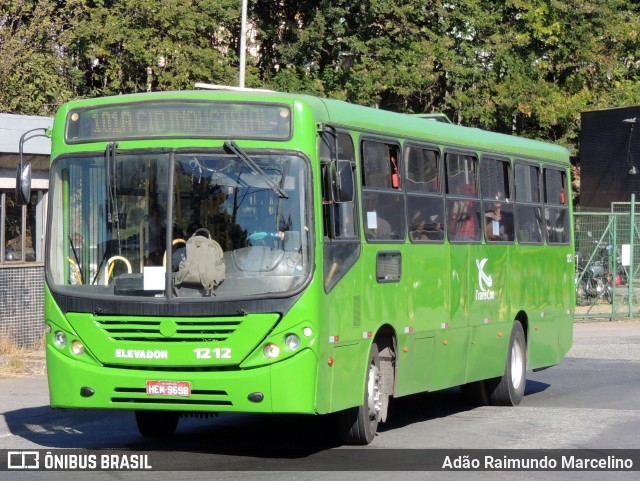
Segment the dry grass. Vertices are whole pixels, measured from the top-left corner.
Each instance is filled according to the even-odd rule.
[[[0,378],[33,373],[34,366],[41,365],[42,352],[44,351],[45,342],[44,335],[35,347],[31,349],[18,347],[12,339],[6,336],[0,336]]]

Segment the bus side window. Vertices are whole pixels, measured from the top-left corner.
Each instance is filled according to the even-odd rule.
[[[440,182],[439,177],[440,151],[432,148],[426,148],[410,145],[406,147],[404,156],[406,169],[405,186],[407,193],[407,207],[409,235],[412,242],[444,241],[444,210],[442,197],[439,191]]]
[[[399,155],[400,149],[399,145],[375,140],[364,140],[361,147],[363,187],[363,223],[367,240],[389,240],[402,241],[405,236],[405,222],[404,199],[400,190],[401,178],[400,174]]]
[[[510,177],[511,167],[509,161],[483,157],[480,168],[481,185],[483,204],[483,218],[485,238],[488,242],[510,242],[514,240],[514,221]]]
[[[369,188],[392,189],[400,189],[399,153],[399,147],[396,145],[373,141],[365,141],[363,144],[363,185]]]
[[[570,230],[567,197],[567,177],[565,172],[556,169],[544,168],[544,190],[545,212],[545,218],[547,237],[547,242],[551,244],[565,244],[569,242]]]
[[[449,240],[455,242],[477,242],[481,241],[480,220],[480,205],[477,193],[477,182],[476,178],[477,166],[477,158],[474,154],[449,153],[445,154],[445,162],[447,186],[447,230]]]
[[[517,221],[516,229],[518,242],[526,244],[541,244],[544,239],[544,231],[542,219],[542,210],[540,194],[540,170],[538,166],[516,162],[514,171],[515,187],[515,213]]]

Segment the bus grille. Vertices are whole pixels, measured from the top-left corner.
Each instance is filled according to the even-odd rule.
[[[232,406],[233,404],[229,399],[226,391],[216,390],[193,390],[189,398],[174,396],[176,397],[149,397],[146,393],[145,388],[130,388],[120,387],[114,389],[114,394],[111,398],[111,402],[116,403],[155,404],[168,404],[188,406]]]
[[[129,320],[101,318],[95,320],[99,329],[110,339],[120,341],[152,342],[219,341],[225,341],[236,331],[242,322],[225,319],[217,320],[209,318],[201,320],[196,319],[182,320]]]

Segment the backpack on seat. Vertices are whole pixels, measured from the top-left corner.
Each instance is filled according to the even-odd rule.
[[[183,284],[199,285],[203,287],[209,295],[218,286],[224,281],[226,268],[223,256],[223,251],[219,244],[211,237],[210,232],[206,229],[200,228],[186,241],[186,258],[180,262],[175,282],[176,286]]]

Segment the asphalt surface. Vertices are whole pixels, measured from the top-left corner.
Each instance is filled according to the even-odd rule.
[[[23,479],[179,479],[278,479],[342,479],[346,480],[375,479],[383,473],[386,479],[516,479],[523,480],[572,479],[601,481],[605,479],[640,479],[640,472],[535,472],[429,472],[401,471],[397,469],[398,456],[411,455],[407,462],[416,463],[414,449],[436,450],[479,449],[578,449],[587,450],[632,449],[640,453],[640,321],[576,322],[573,348],[559,366],[536,373],[529,372],[525,398],[519,408],[483,407],[473,409],[463,404],[459,391],[455,389],[392,400],[389,421],[380,427],[379,434],[366,451],[340,446],[330,417],[224,415],[210,419],[182,419],[175,437],[161,441],[144,439],[138,433],[131,413],[119,411],[52,410],[48,405],[46,377],[41,375],[23,376],[1,380],[0,448],[23,449],[78,448],[165,452],[175,471],[147,473],[108,472],[94,473],[58,473],[33,472]],[[389,466],[371,471],[347,471],[354,455],[365,458],[375,451],[381,455],[371,463],[390,460]],[[188,472],[190,461],[201,461],[204,455],[215,467],[212,472]],[[0,472],[0,479],[18,479],[14,473]]]

